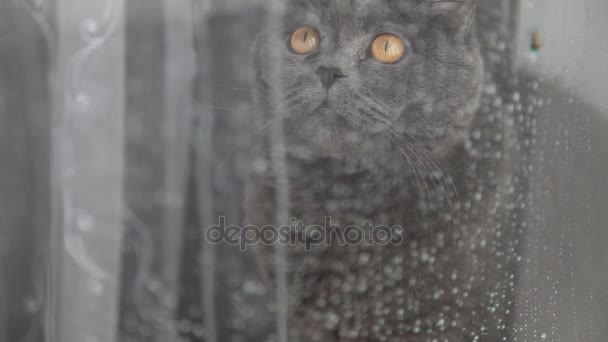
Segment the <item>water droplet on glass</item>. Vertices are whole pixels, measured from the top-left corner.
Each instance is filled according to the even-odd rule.
[[[95,35],[100,30],[96,21],[92,19],[88,19],[84,21],[82,25],[85,33],[86,33],[89,35]]]

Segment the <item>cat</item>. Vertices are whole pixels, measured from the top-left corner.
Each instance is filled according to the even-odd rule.
[[[253,56],[256,123],[252,169],[246,182],[245,223],[260,227],[276,223],[276,171],[273,167],[272,136],[267,129],[273,116],[272,91],[281,88],[287,177],[289,188],[289,215],[295,221],[329,230],[364,225],[395,227],[391,241],[378,242],[306,244],[298,243],[286,246],[289,336],[291,341],[501,341],[509,338],[517,279],[518,242],[524,228],[512,218],[519,216],[517,202],[526,182],[518,167],[518,152],[513,143],[521,102],[507,65],[509,42],[502,42],[499,35],[481,35],[479,16],[488,19],[487,9],[473,0],[288,0],[283,20],[284,32],[262,32],[255,43]],[[275,245],[256,244],[256,257],[271,289],[275,280]],[[273,82],[274,50],[282,64],[280,86]]]

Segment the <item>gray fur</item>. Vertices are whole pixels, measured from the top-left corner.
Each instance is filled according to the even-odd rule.
[[[256,42],[254,57],[257,118],[255,166],[247,183],[246,223],[261,226],[275,223],[274,180],[270,159],[270,137],[266,128],[271,116],[269,70],[274,67],[269,56],[273,48],[281,49],[288,169],[290,189],[290,214],[306,224],[322,224],[327,215],[340,227],[371,221],[375,225],[402,225],[405,241],[398,245],[316,246],[309,252],[302,246],[289,246],[290,332],[295,341],[497,341],[507,336],[516,275],[513,268],[518,230],[504,224],[514,186],[512,160],[508,160],[509,132],[504,126],[506,101],[495,94],[508,88],[496,83],[493,66],[479,41],[474,18],[475,1],[397,0],[368,1],[364,0],[290,0],[285,18],[285,41],[269,41],[273,35],[264,31]],[[409,45],[406,57],[396,64],[384,65],[369,57],[368,49],[374,37],[386,31],[403,36]],[[287,47],[288,34],[301,25],[315,26],[321,32],[320,52],[304,56],[292,54]],[[345,76],[326,90],[315,71],[321,66],[340,69]],[[272,246],[261,246],[258,250],[260,265],[271,281],[274,277]]]

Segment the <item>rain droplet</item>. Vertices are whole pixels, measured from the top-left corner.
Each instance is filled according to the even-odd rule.
[[[88,19],[84,21],[82,25],[85,32],[89,35],[94,35],[98,33],[99,27],[96,21],[92,19]]]

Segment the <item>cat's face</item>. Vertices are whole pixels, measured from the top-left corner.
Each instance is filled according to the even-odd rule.
[[[474,30],[474,0],[447,1],[433,0],[289,0],[280,41],[267,32],[262,33],[255,46],[256,94],[264,103],[269,97],[269,91],[273,86],[269,76],[274,66],[269,56],[273,48],[279,48],[283,67],[281,72],[286,128],[298,143],[307,145],[318,155],[340,158],[367,158],[379,153],[388,153],[379,146],[388,146],[390,141],[404,139],[437,158],[442,156],[466,137],[473,117],[478,108],[483,74],[483,68]]]

